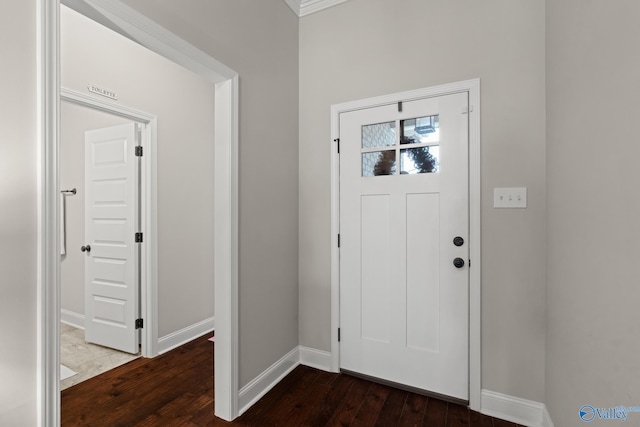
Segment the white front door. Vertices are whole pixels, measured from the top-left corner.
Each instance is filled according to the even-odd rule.
[[[467,92],[348,112],[340,115],[340,369],[350,371],[464,400],[469,398],[469,358],[468,354],[469,328],[469,243],[468,138],[468,94]]]
[[[85,245],[83,249],[85,256],[85,341],[131,353],[139,353],[139,334],[135,327],[139,312],[139,250],[134,238],[138,229],[139,158],[135,154],[135,148],[138,143],[136,123],[85,132]]]

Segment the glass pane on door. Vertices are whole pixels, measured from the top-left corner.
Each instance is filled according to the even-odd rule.
[[[361,140],[363,149],[383,147],[388,147],[396,144],[396,122],[394,121],[384,123],[367,125],[362,126],[362,136]]]
[[[396,168],[396,150],[387,150],[385,151],[381,151],[362,153],[362,176],[365,177],[376,176],[391,175],[395,174]]]
[[[413,144],[424,143],[437,144],[440,140],[440,136],[439,115],[434,115],[430,116],[420,117],[417,118],[402,120],[401,125],[402,133],[400,143],[403,144]]]
[[[428,146],[426,147],[421,147],[405,149],[402,149],[400,155],[400,174],[410,174],[433,173],[437,173],[439,164],[439,146]]]

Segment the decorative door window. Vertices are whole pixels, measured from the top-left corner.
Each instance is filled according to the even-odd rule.
[[[435,173],[439,172],[439,161],[440,131],[438,115],[428,116],[362,126],[361,145],[362,177],[392,175]]]

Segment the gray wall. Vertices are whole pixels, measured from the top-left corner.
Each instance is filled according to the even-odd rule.
[[[328,351],[330,345],[330,105],[337,103],[479,77],[481,81],[482,173],[482,388],[537,401],[544,401],[545,343],[545,57],[545,3],[537,0],[490,0],[479,2],[456,0],[352,0],[334,8],[302,18],[300,25],[300,268],[300,344]],[[528,188],[529,206],[526,210],[496,210],[492,208],[492,188],[522,186]]]
[[[638,52],[640,4],[633,0],[614,1],[549,0],[547,27],[547,106],[548,256],[547,402],[555,425],[565,427],[585,425],[576,414],[582,405],[589,404],[597,407],[636,406],[640,400],[640,343],[638,337],[640,289],[636,265],[640,251],[640,200],[638,194],[640,146],[638,134],[640,79],[640,61]],[[640,425],[640,414],[630,414],[626,424]],[[608,422],[595,420],[592,425],[604,425]]]
[[[61,7],[61,78],[63,87],[86,93],[88,84],[93,84],[118,92],[118,104],[147,112],[158,117],[157,153],[158,203],[158,336],[162,337],[212,317],[214,313],[213,214],[214,86],[202,78],[102,26],[70,9]],[[84,234],[83,206],[84,156],[84,130],[100,126],[107,114],[89,113],[83,108],[65,106],[62,111],[61,187],[79,187],[80,195],[67,198],[70,215],[80,221],[68,224],[72,240],[62,263],[62,308],[84,314],[83,284],[84,258],[78,248],[82,243],[73,239],[80,228],[80,239]],[[72,210],[77,206],[82,211]],[[83,124],[84,119],[92,122]]]
[[[125,0],[130,5],[176,34],[237,71],[240,76],[240,188],[239,257],[240,387],[244,386],[298,344],[298,123],[298,19],[282,0],[191,0],[188,5],[170,0]]]
[[[3,12],[0,16],[0,55],[2,62],[0,69],[0,165],[0,343],[0,425],[36,425],[37,326],[36,285],[37,275],[37,183],[36,78],[35,62],[36,54],[35,1],[22,1],[3,4]]]

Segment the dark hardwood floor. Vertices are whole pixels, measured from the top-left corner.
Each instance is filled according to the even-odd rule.
[[[230,425],[263,427],[278,426],[351,426],[508,427],[518,427],[514,424],[496,419],[471,411],[464,407],[341,374],[333,374],[306,367],[299,366],[248,411],[232,423],[225,422],[213,416],[213,344],[204,336],[154,359],[139,359],[62,391],[62,426],[104,426],[115,427],[154,426],[213,427]]]

